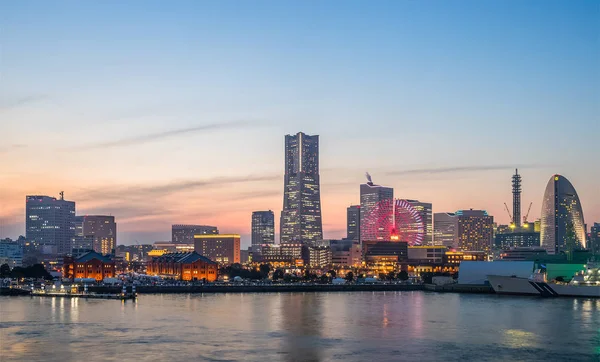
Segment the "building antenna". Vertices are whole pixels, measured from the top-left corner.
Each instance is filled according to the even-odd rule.
[[[60,200],[63,201],[64,201],[64,191],[60,191],[59,196],[60,194]]]
[[[372,185],[373,184],[371,174],[370,176],[369,172],[365,172],[365,175],[367,179],[368,183],[368,184]]]

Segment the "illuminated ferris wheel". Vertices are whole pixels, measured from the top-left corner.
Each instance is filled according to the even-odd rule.
[[[425,225],[421,215],[408,201],[399,199],[394,200],[390,199],[386,199],[377,203],[365,218],[364,223],[361,227],[365,229],[361,233],[364,240],[404,241],[413,246],[423,244],[425,233]]]

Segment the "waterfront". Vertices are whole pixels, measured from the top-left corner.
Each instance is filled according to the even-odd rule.
[[[87,361],[128,360],[289,361],[363,361],[368,360],[391,361],[451,361],[468,360],[491,361],[597,361],[600,357],[600,301],[594,300],[561,298],[551,299],[489,295],[434,293],[416,291],[408,292],[221,294],[141,295],[137,302],[29,297],[0,297],[0,354],[2,361],[62,361],[81,360],[83,355]]]

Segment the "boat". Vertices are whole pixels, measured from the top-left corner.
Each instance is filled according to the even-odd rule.
[[[548,297],[557,297],[564,296],[600,298],[600,265],[596,262],[588,262],[585,269],[575,274],[571,280],[567,283],[555,280],[551,281],[547,281],[546,273],[544,269],[538,269],[528,278],[512,276],[488,275],[487,277],[491,286],[497,294],[526,295]]]

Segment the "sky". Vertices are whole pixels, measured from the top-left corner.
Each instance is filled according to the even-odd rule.
[[[321,191],[324,238],[345,237],[346,207],[359,202],[359,186],[368,170],[375,183],[394,187],[396,197],[432,202],[435,213],[471,208],[487,210],[501,224],[509,221],[503,202],[511,203],[511,176],[517,167],[523,178],[523,215],[532,201],[530,220],[539,217],[545,185],[555,172],[566,176],[577,189],[588,225],[600,221],[600,149],[600,1],[402,1],[137,1],[0,1],[0,238],[24,234],[25,194],[57,195],[64,190],[66,199],[77,201],[77,214],[112,214],[118,219],[118,244],[147,243],[170,239],[170,224],[178,223],[217,225],[222,233],[242,233],[242,245],[249,245],[251,211],[273,209],[278,230],[283,198],[284,134],[320,134]]]

